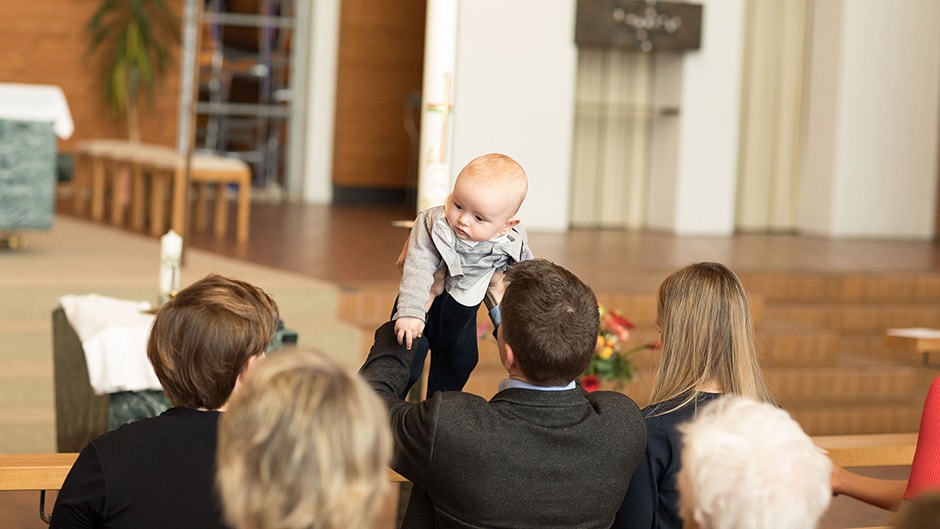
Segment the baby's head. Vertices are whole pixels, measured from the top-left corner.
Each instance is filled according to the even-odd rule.
[[[516,161],[505,155],[492,153],[479,156],[470,161],[458,174],[453,190],[446,203],[445,214],[448,222],[460,239],[471,241],[485,241],[505,234],[520,222],[516,215],[527,193],[527,178],[524,170]]]

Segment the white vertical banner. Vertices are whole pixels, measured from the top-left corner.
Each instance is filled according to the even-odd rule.
[[[458,0],[427,0],[426,28],[421,126],[419,149],[417,207],[419,211],[444,203],[451,189],[451,176],[452,128],[454,101],[454,77],[457,35]]]

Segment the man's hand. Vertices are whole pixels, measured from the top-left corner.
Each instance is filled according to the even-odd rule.
[[[497,271],[492,276],[486,293],[484,298],[484,302],[488,310],[491,310],[501,302],[505,289],[505,285],[503,281],[505,273],[504,272]]]
[[[413,341],[421,338],[425,324],[421,319],[410,317],[401,317],[395,321],[395,333],[399,344],[404,344],[407,349],[411,350]]]

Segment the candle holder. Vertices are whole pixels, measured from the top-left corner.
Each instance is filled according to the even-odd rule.
[[[180,281],[180,271],[182,248],[182,237],[171,229],[166,234],[161,237],[160,272],[159,277],[159,305],[161,306],[174,296],[179,289]]]

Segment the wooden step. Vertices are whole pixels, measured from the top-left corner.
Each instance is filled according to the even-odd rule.
[[[745,272],[738,275],[748,291],[762,295],[770,302],[849,302],[853,303],[868,302],[927,302],[940,300],[940,274],[933,272],[909,273],[826,273],[804,272],[769,272]]]
[[[835,361],[840,343],[840,335],[832,330],[814,325],[766,320],[757,327],[758,345],[764,366],[815,366],[832,365]]]
[[[340,291],[338,305],[338,317],[345,321],[368,328],[374,329],[382,323],[389,320],[397,294],[397,284],[379,283],[343,287]]]
[[[841,303],[823,303],[775,303],[765,309],[765,317],[772,320],[816,325],[839,331],[881,333],[887,328],[904,327],[919,327],[940,328],[940,303],[903,303],[895,302],[855,304]]]
[[[809,435],[834,435],[884,433],[897,433],[915,431],[919,428],[921,407],[877,403],[860,406],[847,403],[842,405],[819,404],[794,406],[784,406]]]
[[[922,401],[916,369],[885,364],[858,365],[800,367],[771,367],[764,370],[765,380],[768,386],[781,403],[786,404],[807,403],[811,404],[836,403],[856,403],[860,405],[866,405],[873,402],[898,402],[917,405]]]

